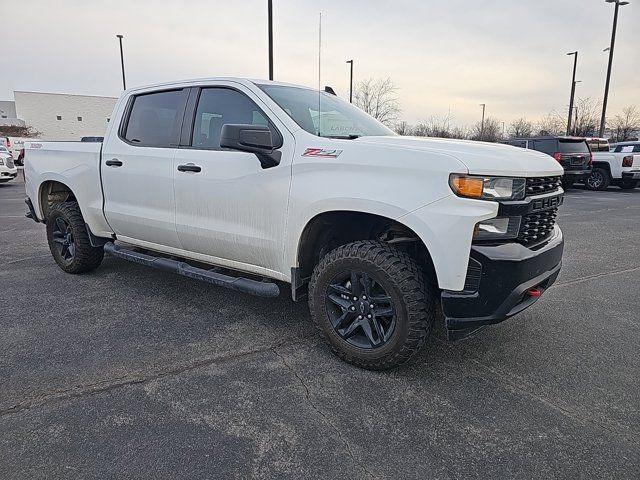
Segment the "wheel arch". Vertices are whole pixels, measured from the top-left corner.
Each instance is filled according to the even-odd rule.
[[[417,260],[424,272],[428,281],[438,287],[437,274],[428,248],[423,241],[410,227],[399,221],[386,216],[367,212],[347,210],[332,210],[319,213],[310,219],[303,228],[298,241],[296,255],[297,266],[292,273],[292,289],[294,300],[304,295],[306,286],[315,266],[330,251],[342,245],[361,240],[377,240],[387,243],[408,253]]]
[[[593,161],[592,164],[592,168],[600,168],[606,170],[609,175],[610,179],[612,179],[613,178],[612,173],[611,166],[608,162],[600,161]]]
[[[45,222],[50,211],[56,204],[68,201],[77,201],[76,195],[68,185],[58,180],[46,180],[40,184],[37,197],[40,211],[42,218]]]

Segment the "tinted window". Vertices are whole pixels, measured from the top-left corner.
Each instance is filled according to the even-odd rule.
[[[210,149],[219,149],[221,131],[223,124],[247,124],[268,126],[271,130],[273,141],[277,146],[280,142],[280,135],[275,128],[270,125],[265,115],[253,101],[242,93],[235,90],[223,88],[209,88],[201,90],[195,117],[191,146]]]
[[[554,139],[544,139],[542,140],[534,140],[532,143],[530,140],[530,146],[533,142],[533,147],[529,146],[538,151],[552,155],[557,151],[557,141]]]
[[[177,145],[184,100],[187,91],[177,90],[140,95],[135,97],[126,126],[125,139],[132,143],[146,146],[165,147]]]
[[[511,140],[513,141],[509,141],[509,143],[510,145],[522,148],[526,148],[527,146],[527,142],[523,140]]]
[[[561,153],[569,153],[567,154],[576,153],[589,153],[589,149],[587,144],[585,140],[576,140],[560,139],[559,141]]]

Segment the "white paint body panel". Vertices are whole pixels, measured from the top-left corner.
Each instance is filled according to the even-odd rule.
[[[102,158],[97,144],[39,143],[37,149],[27,145],[27,191],[41,219],[38,190],[45,180],[56,180],[66,184],[76,195],[86,220],[95,235],[106,236],[115,233],[119,239],[154,250],[290,282],[291,268],[297,266],[299,241],[306,225],[317,215],[332,211],[366,212],[394,219],[412,229],[425,243],[433,260],[440,288],[457,291],[463,289],[475,223],[497,215],[498,203],[458,198],[452,192],[448,184],[450,173],[525,177],[562,175],[563,170],[554,159],[541,153],[509,146],[466,141],[392,136],[386,137],[365,137],[354,140],[320,138],[303,130],[250,80],[225,78],[198,80],[130,90],[119,99],[105,139]],[[208,86],[232,86],[242,91],[261,107],[284,137],[281,165],[264,170],[254,155],[240,152],[203,150],[186,148],[156,149],[128,145],[117,137],[117,128],[130,95],[162,89],[197,85]],[[307,147],[343,151],[337,159],[302,156]],[[177,164],[193,163],[202,167],[201,173],[177,172]],[[119,158],[126,165],[108,170],[103,161]]]
[[[613,179],[621,179],[623,172],[631,171],[635,172],[640,170],[640,155],[632,153],[616,152],[593,152],[593,162],[604,162],[608,164],[611,171],[611,175]],[[631,167],[622,167],[623,158],[627,156],[633,156],[633,163]]]

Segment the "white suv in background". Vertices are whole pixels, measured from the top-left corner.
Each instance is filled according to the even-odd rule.
[[[17,177],[17,173],[18,171],[14,163],[13,158],[7,147],[0,145],[0,183],[4,183],[9,181]]]

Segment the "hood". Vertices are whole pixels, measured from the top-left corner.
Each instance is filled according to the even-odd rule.
[[[552,157],[543,153],[503,144],[425,137],[393,136],[373,136],[371,137],[361,137],[352,141],[373,146],[380,145],[402,149],[439,153],[449,155],[454,157],[466,166],[470,174],[504,176],[529,177],[562,175],[564,171],[561,165]]]

